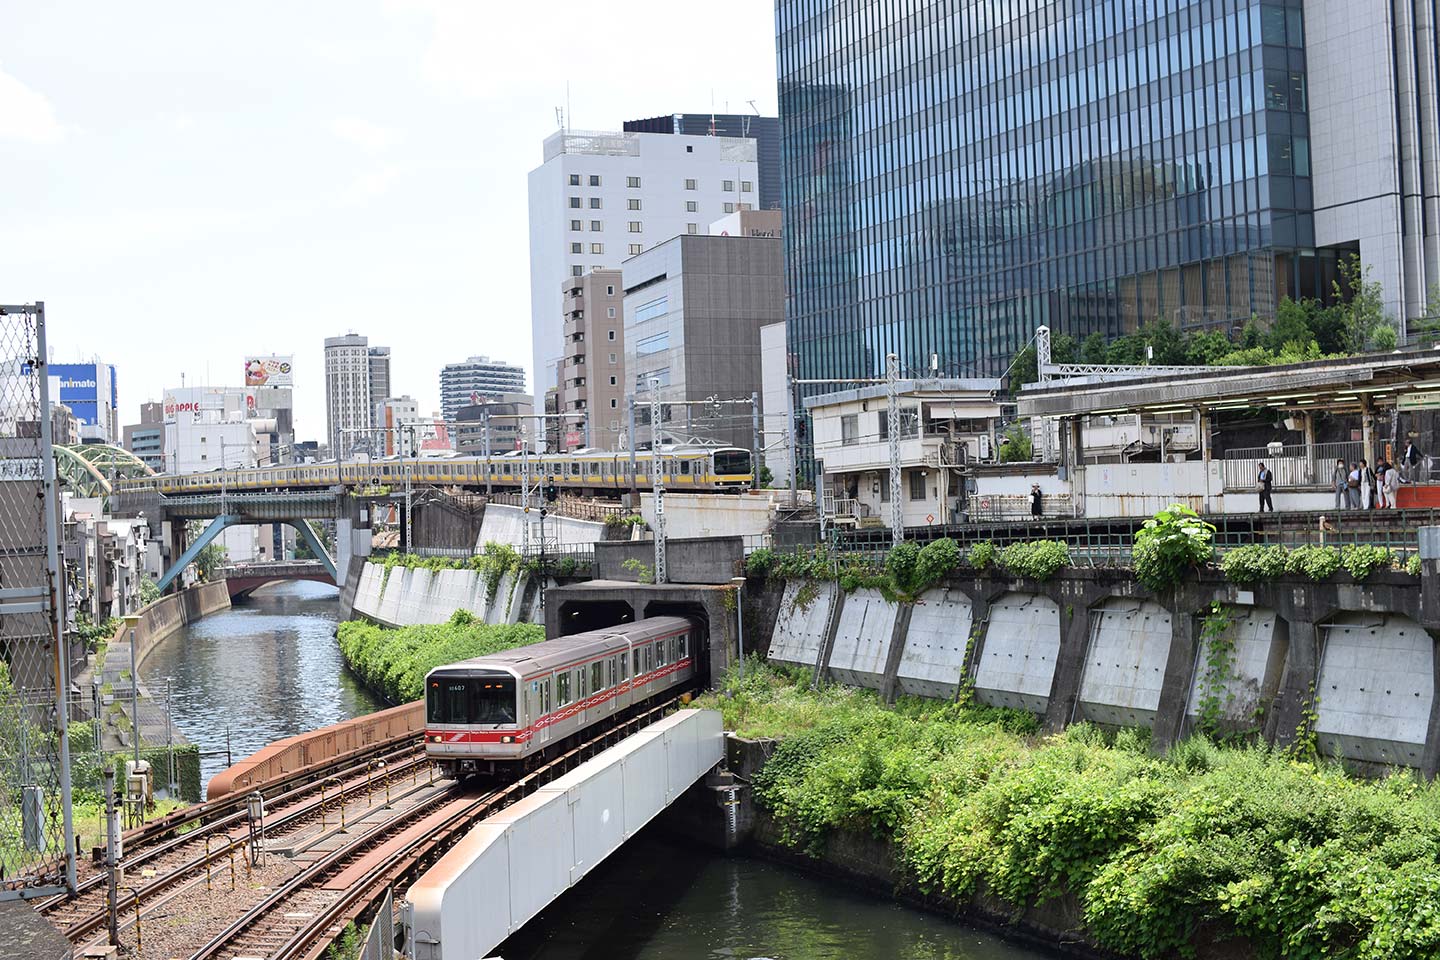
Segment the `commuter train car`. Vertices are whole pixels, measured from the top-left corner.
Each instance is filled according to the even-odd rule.
[[[662,483],[671,491],[736,492],[751,486],[754,477],[751,452],[743,448],[664,446],[657,452],[636,451],[632,470],[630,452],[587,449],[560,454],[526,454],[516,451],[485,457],[471,456],[363,459],[224,470],[178,475],[162,475],[116,480],[115,490],[123,495],[157,492],[166,495],[205,494],[225,490],[235,493],[311,488],[393,486],[406,482],[518,491],[528,475],[531,484],[552,485],[565,492],[589,495],[615,494],[652,485],[655,459]]]
[[[425,751],[446,776],[459,777],[487,773],[520,765],[591,726],[669,690],[692,684],[704,629],[696,622],[682,617],[657,617],[619,626],[572,635],[435,668],[426,677]]]

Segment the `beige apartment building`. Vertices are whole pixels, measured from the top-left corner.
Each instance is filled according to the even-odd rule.
[[[572,421],[567,421],[560,433],[562,449],[574,449],[586,445],[585,433],[588,428],[590,448],[621,450],[628,429],[625,402],[624,292],[621,269],[598,269],[563,282],[563,345],[558,388],[558,411],[579,415]]]

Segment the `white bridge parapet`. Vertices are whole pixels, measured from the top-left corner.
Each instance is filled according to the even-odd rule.
[[[407,890],[407,925],[416,960],[477,960],[488,956],[502,942],[619,847],[723,759],[724,749],[722,718],[715,710],[681,710],[633,735],[532,794],[484,820]]]

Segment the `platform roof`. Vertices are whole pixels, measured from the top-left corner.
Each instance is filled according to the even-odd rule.
[[[1363,398],[1368,398],[1373,409],[1392,408],[1403,395],[1412,403],[1440,407],[1440,348],[1365,355],[1277,366],[1217,367],[1194,373],[1075,384],[1060,382],[1027,386],[1018,396],[1019,416],[1071,416],[1142,412],[1153,413],[1269,407],[1333,412],[1359,412]]]
[[[989,398],[1000,391],[1003,382],[997,378],[919,378],[896,380],[896,391],[902,397],[930,400]],[[808,397],[803,401],[806,408],[812,411],[816,408],[864,400],[885,398],[888,392],[886,384],[871,384]]]

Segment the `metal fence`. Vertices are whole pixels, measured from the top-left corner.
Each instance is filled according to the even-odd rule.
[[[50,403],[43,304],[0,307],[0,491],[0,659],[0,818],[0,900],[36,896],[75,886],[67,717],[62,696],[68,687],[68,659],[61,645],[63,591],[58,542],[58,505],[51,437]]]
[[[374,920],[357,955],[357,960],[395,960],[394,940],[395,928],[394,921],[393,890],[387,889]]]
[[[1274,475],[1273,484],[1276,489],[1292,489],[1310,487],[1331,489],[1337,461],[1343,461],[1348,466],[1366,456],[1364,444],[1358,441],[1305,445],[1286,445],[1278,447],[1237,448],[1226,452],[1222,461],[1224,489],[1229,492],[1258,490],[1258,465],[1263,462]]]

